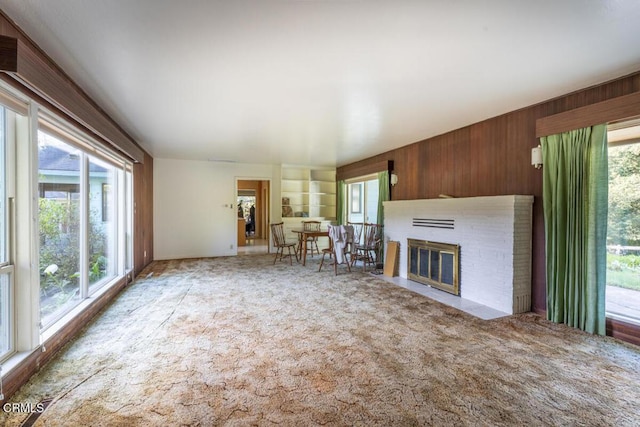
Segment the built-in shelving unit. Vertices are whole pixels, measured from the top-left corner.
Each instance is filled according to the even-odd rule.
[[[329,224],[335,223],[336,215],[336,170],[332,168],[316,168],[301,166],[283,166],[281,176],[281,189],[282,217],[286,230],[302,227],[301,222],[307,220],[321,220],[323,229]],[[287,233],[287,238],[294,233]]]
[[[282,199],[282,218],[321,218],[329,220],[336,220],[336,190],[335,169],[322,169],[303,167],[283,166],[282,171],[281,193]]]

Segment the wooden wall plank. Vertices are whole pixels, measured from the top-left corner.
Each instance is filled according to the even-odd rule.
[[[134,164],[133,176],[134,180],[134,275],[135,277],[154,259],[153,246],[153,158],[145,152],[145,162]]]
[[[18,52],[17,39],[12,37],[0,36],[0,70],[6,71],[13,72],[17,71],[18,56]]]

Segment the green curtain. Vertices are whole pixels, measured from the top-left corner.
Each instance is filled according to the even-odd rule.
[[[591,333],[605,335],[606,242],[608,201],[608,167],[606,125],[595,126],[541,138],[543,157],[543,204],[545,224],[546,252],[547,318],[555,323],[564,323]]]
[[[377,223],[383,226],[384,224],[384,209],[383,202],[390,200],[390,190],[389,175],[388,171],[384,171],[377,174],[379,188],[378,189]],[[384,259],[384,244],[385,243],[381,242],[379,252],[379,259],[382,260]],[[380,236],[381,240],[384,236],[384,228],[382,228],[382,232]]]
[[[344,180],[339,180],[337,183],[337,190],[336,213],[336,217],[337,225],[344,225],[346,217],[346,207],[347,203],[346,194],[346,184]]]

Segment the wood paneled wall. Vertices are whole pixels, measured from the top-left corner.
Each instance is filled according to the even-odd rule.
[[[369,164],[387,160],[394,160],[394,171],[398,176],[398,184],[393,187],[392,200],[405,200],[435,198],[442,194],[458,197],[522,194],[535,196],[533,211],[532,290],[532,305],[534,311],[541,313],[546,312],[545,254],[544,223],[542,205],[542,172],[531,166],[531,149],[539,144],[536,134],[536,119],[630,94],[640,92],[640,71],[624,77],[477,123],[431,138],[424,140],[351,164],[340,166],[337,174],[349,175],[349,171],[365,168]]]
[[[153,158],[145,152],[145,156],[144,163],[140,163],[134,164],[133,174],[134,180],[134,276],[136,276],[154,259],[153,246]]]

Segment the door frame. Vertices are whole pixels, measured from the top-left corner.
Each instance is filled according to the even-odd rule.
[[[269,225],[272,217],[271,212],[273,204],[271,199],[273,195],[272,186],[272,178],[268,177],[244,177],[240,176],[235,179],[233,214],[237,217],[237,203],[238,193],[240,189],[240,184],[242,181],[263,183],[260,187],[260,197],[263,206],[256,206],[257,209],[260,209],[260,224],[262,229],[261,238],[267,239],[267,248],[266,253],[271,253],[271,235]],[[237,235],[236,238],[236,253],[237,255],[238,246]],[[256,204],[258,204],[258,191],[256,191]]]

